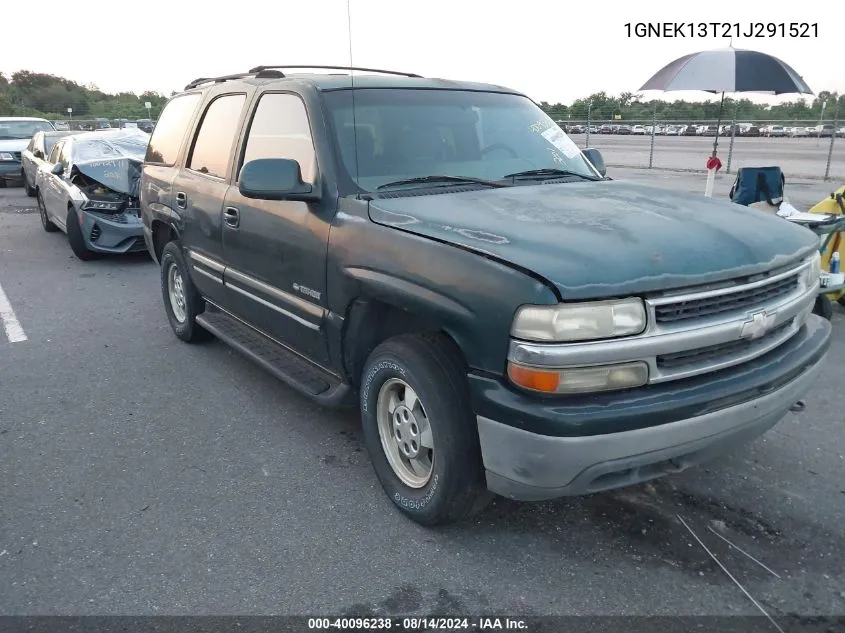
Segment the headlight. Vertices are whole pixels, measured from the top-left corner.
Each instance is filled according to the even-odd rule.
[[[636,298],[627,299],[547,306],[524,306],[517,311],[511,330],[512,336],[519,339],[543,342],[562,342],[612,338],[638,334],[644,331],[646,324],[646,314],[643,302]]]
[[[580,394],[633,388],[642,386],[648,383],[649,376],[648,367],[645,362],[634,362],[600,366],[553,369],[531,367],[508,362],[508,376],[515,385],[533,391],[551,394]]]
[[[821,253],[817,251],[814,255],[809,258],[810,265],[805,268],[803,274],[803,280],[805,287],[809,288],[818,284],[822,271],[822,264]]]
[[[120,201],[108,201],[88,200],[82,204],[82,210],[89,210],[111,212],[115,212],[120,211],[123,207],[124,203]]]
[[[14,161],[15,159],[13,155],[13,154],[6,152],[0,152],[0,161]]]

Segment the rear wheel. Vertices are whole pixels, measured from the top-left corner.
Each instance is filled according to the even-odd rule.
[[[69,244],[74,255],[81,260],[88,261],[98,258],[99,254],[87,248],[79,221],[77,214],[73,208],[69,207],[67,212],[66,221],[66,229]]]
[[[205,302],[194,286],[188,272],[186,264],[178,242],[172,241],[165,245],[160,258],[161,265],[160,272],[161,288],[166,313],[172,329],[178,338],[186,342],[196,342],[210,338],[211,334],[196,322],[196,316],[205,310]]]
[[[29,197],[35,197],[36,191],[34,187],[30,186],[28,179],[24,170],[22,170],[22,177],[26,194]]]
[[[43,229],[47,232],[55,232],[59,229],[53,222],[49,220],[44,202],[40,191],[36,191],[36,199],[40,217]]]
[[[485,484],[476,424],[470,404],[464,363],[454,343],[443,335],[426,334],[395,337],[379,345],[368,358],[362,377],[361,406],[365,442],[377,476],[389,497],[398,508],[416,522],[429,526],[454,522],[467,518],[481,510],[492,497]]]

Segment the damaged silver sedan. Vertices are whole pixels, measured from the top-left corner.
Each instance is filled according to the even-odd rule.
[[[138,202],[138,188],[141,169],[150,136],[136,128],[109,131],[84,133],[60,139],[53,148],[47,160],[38,170],[35,180],[36,197],[44,231],[53,232],[60,229],[66,233],[71,250],[79,259],[90,260],[104,253],[115,254],[146,250]]]

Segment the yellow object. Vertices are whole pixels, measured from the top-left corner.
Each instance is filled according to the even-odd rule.
[[[845,215],[845,186],[843,186],[809,209],[809,213],[820,214],[826,214]],[[840,254],[840,261],[845,260],[845,232],[840,232],[831,236],[822,254],[822,265],[823,271],[828,271],[831,257],[834,252],[838,251]],[[845,290],[840,290],[830,293],[826,293],[826,296],[833,300],[838,300],[845,297]],[[822,236],[822,245],[827,236]]]

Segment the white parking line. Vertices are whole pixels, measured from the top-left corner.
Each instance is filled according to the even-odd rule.
[[[2,320],[4,330],[8,339],[12,343],[26,341],[27,337],[13,310],[11,305],[1,285],[0,286],[0,320]]]

